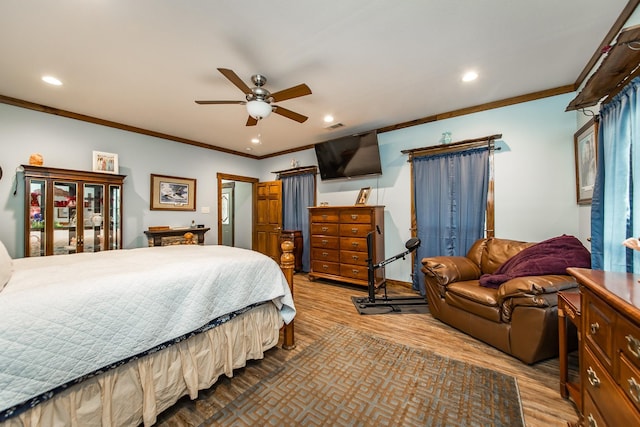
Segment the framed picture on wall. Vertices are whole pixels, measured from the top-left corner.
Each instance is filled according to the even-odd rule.
[[[118,156],[117,154],[98,151],[93,151],[93,172],[101,172],[105,173],[118,174],[119,169],[118,162]]]
[[[150,210],[165,210],[196,211],[196,180],[194,179],[151,174],[151,181]]]
[[[596,174],[597,148],[598,124],[597,115],[579,129],[574,135],[575,161],[577,204],[590,204],[592,200]]]

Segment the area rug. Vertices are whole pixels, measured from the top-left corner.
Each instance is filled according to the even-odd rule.
[[[339,324],[278,369],[239,396],[202,425],[247,426],[515,426],[525,426],[516,378],[477,366],[437,355],[432,352],[394,343],[383,338],[358,331]]]

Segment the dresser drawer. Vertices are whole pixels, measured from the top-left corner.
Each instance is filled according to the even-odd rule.
[[[334,223],[311,223],[311,235],[322,235],[339,236],[339,229],[338,224]]]
[[[616,330],[616,349],[619,349],[626,357],[630,363],[638,369],[640,369],[640,327],[633,324],[624,318],[620,316],[618,318]]]
[[[584,395],[583,410],[584,421],[581,425],[588,427],[608,427],[604,420],[597,407],[593,401],[588,393]]]
[[[340,262],[340,254],[339,250],[335,249],[315,248],[311,248],[312,259],[317,260],[323,262]]]
[[[320,209],[311,211],[310,219],[311,223],[324,222],[331,222],[335,223],[339,222],[340,215],[339,214],[339,210],[335,209]]]
[[[591,399],[595,402],[602,417],[607,420],[607,424],[611,426],[623,426],[640,425],[640,419],[635,411],[612,379],[587,346],[584,349],[584,365],[581,362],[582,376],[585,380],[583,385],[586,395],[590,395]]]
[[[629,399],[635,406],[637,410],[640,410],[640,370],[633,366],[625,356],[621,353],[620,358],[618,383]]]
[[[342,237],[340,240],[340,249],[343,251],[355,251],[367,253],[367,243],[366,238],[353,238]]]
[[[366,224],[340,224],[340,236],[347,237],[362,237],[366,238],[367,234],[371,231],[371,227],[368,223]]]
[[[338,263],[318,261],[312,261],[312,271],[315,273],[322,273],[336,275],[340,275],[340,264]]]
[[[340,264],[340,271],[341,275],[352,278],[361,280],[366,281],[368,280],[368,267],[360,265]]]
[[[354,209],[345,209],[340,212],[340,223],[350,223],[371,224],[372,220],[372,214],[370,210]]]
[[[368,266],[367,261],[367,256],[366,252],[350,251],[340,251],[340,262],[347,264],[351,264]]]
[[[593,346],[596,354],[609,370],[611,370],[613,355],[613,341],[614,337],[613,330],[616,314],[609,306],[592,295],[588,294],[585,299],[585,304],[582,308],[584,319],[584,329],[583,333],[586,341]]]
[[[324,236],[311,236],[311,247],[314,248],[337,249],[339,249],[340,245],[340,240],[338,237]]]

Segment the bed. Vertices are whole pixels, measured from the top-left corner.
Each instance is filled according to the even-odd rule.
[[[291,324],[290,331],[285,331],[285,344],[292,345],[292,323],[295,309],[290,288],[293,261],[285,272],[271,259],[255,251],[221,246],[178,245],[11,260],[0,242],[0,426],[45,426],[60,425],[147,426],[155,423],[157,415],[185,395],[196,398],[199,390],[208,388],[222,375],[233,376],[233,370],[245,366],[247,360],[262,358],[265,351],[277,345],[281,326]],[[284,242],[283,261],[293,258],[288,242]]]

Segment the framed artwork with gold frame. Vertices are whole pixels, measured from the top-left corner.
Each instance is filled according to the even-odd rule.
[[[151,174],[151,180],[150,187],[151,191],[150,198],[150,210],[192,211],[196,211],[196,179],[168,176],[164,176]]]

